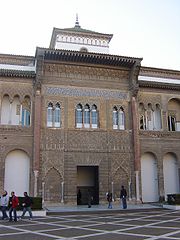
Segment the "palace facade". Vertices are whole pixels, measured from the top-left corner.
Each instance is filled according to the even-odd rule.
[[[146,202],[156,202],[167,197],[167,193],[180,193],[180,71],[146,67],[142,66],[142,58],[137,58],[113,55],[109,54],[109,43],[113,35],[98,33],[81,28],[77,19],[75,25],[71,28],[61,29],[54,28],[49,48],[41,48],[37,47],[35,56],[21,56],[5,54],[0,54],[0,190],[6,189],[10,193],[13,189],[20,197],[25,190],[34,196],[42,196],[44,202],[77,204],[77,193],[80,188],[82,195],[81,203],[86,204],[87,191],[90,190],[93,196],[93,204],[99,204],[106,200],[104,195],[108,190],[112,191],[114,200],[118,199],[121,185],[124,185],[128,192],[128,199]]]

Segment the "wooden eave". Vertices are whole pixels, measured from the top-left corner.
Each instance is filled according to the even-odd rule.
[[[0,69],[0,76],[9,77],[15,77],[30,78],[34,78],[36,76],[35,72],[31,71],[27,71],[15,70],[4,69]]]
[[[154,88],[164,89],[175,90],[180,90],[180,86],[179,84],[175,84],[165,83],[160,82],[144,81],[138,81],[139,85],[139,87]]]
[[[37,49],[37,54],[38,56],[38,51],[41,52],[40,54],[42,55],[42,50],[43,52],[43,56],[44,60],[56,61],[69,62],[84,63],[100,65],[104,65],[115,66],[119,67],[132,68],[133,65],[136,64],[140,65],[140,63],[142,60],[142,58],[135,58],[127,57],[112,55],[102,54],[92,53],[88,52],[88,53],[64,50],[44,49]]]
[[[167,69],[160,68],[148,67],[141,66],[140,71],[140,75],[154,77],[160,77],[169,78],[180,79],[180,72],[179,70]]]

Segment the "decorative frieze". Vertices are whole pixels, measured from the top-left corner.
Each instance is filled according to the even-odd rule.
[[[104,158],[104,155],[103,154],[93,153],[73,153],[73,160],[75,164],[75,165],[92,166],[99,166],[101,162]]]
[[[87,76],[95,78],[101,77],[108,78],[128,79],[129,75],[129,73],[128,71],[123,69],[119,70],[117,70],[105,68],[90,67],[80,66],[63,65],[51,64],[45,64],[43,68],[44,70],[44,72],[51,73],[56,73],[59,75],[63,74],[63,76],[69,77],[72,75],[75,77],[80,77]]]
[[[171,132],[167,132],[155,131],[146,131],[140,130],[142,131],[139,131],[140,136],[143,136],[151,138],[169,138],[167,139],[172,138],[179,139],[180,137],[180,132],[174,132],[176,131]]]
[[[127,100],[128,96],[128,94],[124,92],[118,91],[109,90],[91,89],[78,88],[64,87],[44,87],[44,90],[45,94],[50,95],[62,95],[72,97],[98,97],[106,99],[116,99]]]

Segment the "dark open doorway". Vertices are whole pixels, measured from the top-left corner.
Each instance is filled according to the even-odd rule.
[[[88,190],[90,191],[92,198],[92,204],[99,204],[99,167],[97,166],[77,166],[77,205],[84,205],[88,204]]]

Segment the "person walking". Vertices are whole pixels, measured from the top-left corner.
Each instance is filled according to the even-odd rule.
[[[87,197],[88,204],[88,208],[91,208],[92,196],[89,188],[88,190]]]
[[[4,190],[4,191],[1,196],[0,199],[0,205],[2,213],[2,220],[7,219],[8,219],[8,217],[7,212],[6,212],[8,207],[9,201],[9,197],[7,191]]]
[[[111,209],[112,209],[112,194],[109,190],[107,194],[108,208]]]
[[[127,202],[126,198],[127,196],[127,192],[125,188],[124,187],[123,185],[121,188],[120,194],[120,198],[122,201],[123,210],[124,209],[128,208],[127,207]]]
[[[20,219],[23,218],[27,211],[28,211],[29,215],[30,218],[28,219],[32,220],[33,214],[32,216],[32,211],[31,209],[33,202],[32,198],[29,196],[27,192],[24,192],[24,196],[22,205],[23,207],[23,212]]]
[[[10,199],[9,204],[10,204],[9,215],[9,221],[12,221],[12,211],[14,215],[14,220],[16,223],[17,219],[17,208],[19,204],[19,200],[17,196],[16,197],[14,190],[13,192],[12,190]]]
[[[77,195],[77,204],[80,205],[81,203],[81,199],[82,195],[80,190],[79,188]]]

